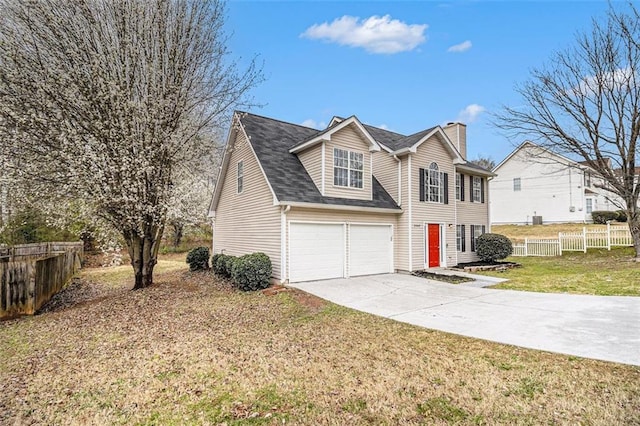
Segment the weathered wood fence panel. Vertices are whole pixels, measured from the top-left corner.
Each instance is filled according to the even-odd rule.
[[[583,228],[582,232],[560,232],[557,239],[525,239],[525,243],[513,243],[513,251],[512,256],[559,256],[565,251],[575,251],[586,252],[588,248],[605,248],[609,250],[615,246],[633,246],[633,241],[627,226],[612,226],[608,224],[606,229],[591,229]]]
[[[83,255],[83,243],[43,243],[41,244],[29,244],[3,249],[4,253],[0,252],[0,293],[0,318],[7,318],[22,314],[33,314],[64,286],[80,268]],[[9,257],[5,254],[9,252]]]

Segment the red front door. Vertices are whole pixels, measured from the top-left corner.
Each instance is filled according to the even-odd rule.
[[[427,240],[428,246],[428,268],[440,266],[440,224],[428,224]]]

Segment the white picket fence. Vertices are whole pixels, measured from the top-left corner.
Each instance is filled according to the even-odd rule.
[[[586,252],[588,248],[605,248],[609,250],[615,246],[633,246],[633,241],[631,235],[627,226],[612,226],[608,223],[606,229],[587,229],[585,226],[581,232],[560,232],[557,239],[535,239],[525,238],[524,243],[513,243],[513,252],[512,256],[559,256],[565,251],[577,251]]]

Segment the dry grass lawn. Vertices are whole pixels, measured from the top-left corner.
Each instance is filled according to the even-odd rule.
[[[273,295],[239,293],[207,273],[189,273],[178,257],[160,264],[154,287],[134,293],[124,268],[85,270],[83,286],[92,286],[98,297],[68,308],[0,324],[0,424],[137,424],[142,425],[231,424],[509,424],[535,425],[544,424],[625,425],[640,424],[640,368],[516,348],[424,329],[339,307],[294,290]]]
[[[537,238],[544,239],[551,238],[558,239],[558,232],[581,232],[585,226],[589,229],[606,229],[606,225],[592,224],[566,223],[558,224],[536,225],[491,225],[491,232],[504,235],[515,241],[524,241],[525,238]],[[627,226],[624,222],[615,226]]]

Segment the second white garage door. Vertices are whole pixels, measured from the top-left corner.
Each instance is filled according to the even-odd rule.
[[[350,225],[349,264],[349,275],[352,276],[388,273],[393,273],[393,252],[392,229],[391,225]]]
[[[289,244],[290,252],[290,281],[295,282],[317,280],[344,277],[345,253],[345,245],[344,224],[295,223],[290,223],[290,230]]]

